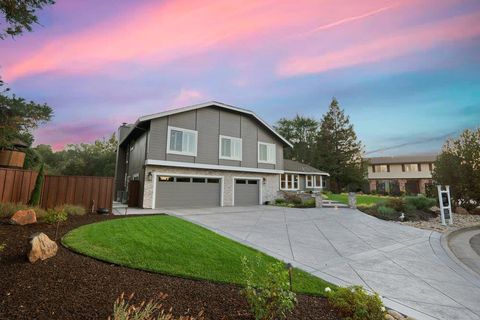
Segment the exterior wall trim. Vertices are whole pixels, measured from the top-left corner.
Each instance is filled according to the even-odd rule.
[[[327,173],[313,172],[307,172],[295,171],[285,170],[282,172],[287,173],[297,174],[306,175],[320,175],[329,176],[331,175]]]
[[[167,176],[191,177],[212,178],[217,178],[221,180],[220,201],[220,206],[223,207],[224,205],[224,177],[222,176],[213,176],[194,174],[176,174],[169,172],[154,172],[152,178],[154,182],[153,183],[152,204],[152,208],[155,208],[156,197],[157,177],[162,175]]]
[[[262,191],[263,187],[262,186],[263,178],[261,177],[247,177],[236,176],[232,177],[232,206],[235,206],[235,180],[239,179],[252,180],[258,180],[259,190],[259,205],[262,205],[263,196]]]
[[[203,164],[199,163],[193,163],[173,161],[148,159],[145,161],[145,165],[156,165],[173,167],[177,167],[197,169],[222,170],[229,171],[250,172],[263,173],[267,173],[280,174],[284,172],[283,170],[267,169],[257,168],[239,167],[220,165]]]

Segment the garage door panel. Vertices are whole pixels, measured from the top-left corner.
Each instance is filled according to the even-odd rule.
[[[259,205],[259,190],[260,184],[258,180],[236,179],[234,189],[235,187],[234,206],[244,206]]]
[[[179,182],[171,181],[173,182],[157,181],[155,205],[156,208],[179,207],[211,207],[220,205],[220,193],[221,191],[219,179],[213,180],[217,183],[197,182],[192,182],[192,179],[188,179],[187,182]],[[197,181],[200,181],[196,178]]]

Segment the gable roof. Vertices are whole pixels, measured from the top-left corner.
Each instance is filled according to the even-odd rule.
[[[409,155],[401,156],[379,157],[375,157],[367,158],[370,164],[399,164],[406,163],[404,164],[411,163],[427,163],[436,161],[437,155],[435,154],[431,154],[429,155]]]
[[[286,159],[284,159],[284,171],[288,172],[303,173],[308,174],[306,173],[314,174],[325,175],[329,176],[329,174],[325,172],[311,166],[297,161]]]
[[[257,114],[252,111],[245,109],[233,106],[223,103],[215,101],[210,101],[208,102],[202,103],[175,109],[168,110],[161,112],[153,114],[140,117],[133,126],[131,130],[120,143],[121,144],[140,123],[163,117],[175,114],[207,107],[215,106],[221,108],[235,111],[241,113],[246,114],[251,116],[257,120],[263,125],[272,133],[288,146],[293,147],[293,145],[285,138],[278,133],[273,128],[260,118]]]

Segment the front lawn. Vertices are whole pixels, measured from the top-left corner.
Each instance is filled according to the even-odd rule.
[[[135,217],[111,220],[82,226],[68,233],[62,240],[63,244],[75,251],[101,260],[133,268],[190,278],[243,285],[244,281],[241,262],[241,257],[246,256],[251,262],[255,262],[258,254],[261,258],[261,264],[256,268],[259,275],[264,272],[266,264],[276,261],[276,259],[203,228],[178,218],[167,216],[150,216],[146,217]],[[293,269],[293,289],[298,292],[323,295],[324,288],[332,285],[299,269]]]
[[[371,205],[387,201],[387,200],[393,198],[388,196],[373,195],[357,194],[356,197],[357,201],[357,205]],[[348,194],[344,193],[340,194],[329,194],[325,197],[329,200],[336,201],[346,204],[348,204]]]

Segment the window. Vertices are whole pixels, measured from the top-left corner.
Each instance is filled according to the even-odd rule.
[[[247,183],[246,180],[236,180],[236,184],[246,184]]]
[[[322,179],[320,175],[307,175],[306,178],[306,187],[309,188],[321,188],[322,186]]]
[[[299,188],[299,176],[294,174],[282,174],[281,177],[281,189],[284,190],[298,190]]]
[[[258,184],[258,181],[256,180],[248,180],[248,184]]]
[[[429,163],[429,171],[433,172],[435,168],[435,164],[433,163]]]
[[[231,137],[225,136],[220,135],[220,138],[219,143],[220,147],[219,158],[222,159],[233,160],[237,160],[241,161],[242,159],[242,139],[238,138]]]
[[[176,180],[176,182],[191,182],[191,178],[185,177],[186,178],[182,177],[177,177]]]
[[[197,138],[198,134],[197,131],[179,128],[173,127],[168,127],[167,145],[167,152],[173,154],[196,156],[197,154]]]
[[[205,183],[205,178],[192,178],[192,182],[195,183]]]
[[[373,172],[390,172],[389,167],[389,165],[375,165],[374,168]]]
[[[159,176],[158,179],[159,182],[173,182],[174,180],[174,178],[173,177],[163,176]]]
[[[260,163],[264,163],[275,164],[276,162],[276,148],[275,144],[266,143],[262,142],[258,142],[258,162]]]
[[[220,179],[212,178],[208,178],[207,181],[207,183],[219,183]]]
[[[404,164],[403,166],[404,172],[416,172],[420,171],[419,168],[419,164]]]

